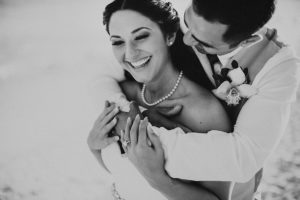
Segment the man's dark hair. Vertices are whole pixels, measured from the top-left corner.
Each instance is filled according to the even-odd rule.
[[[228,29],[223,36],[223,41],[230,43],[238,43],[246,39],[250,36],[257,31],[267,23],[273,14],[275,9],[275,0],[193,0],[192,6],[195,13],[202,17],[206,20],[210,22],[218,22],[223,24],[228,25]]]

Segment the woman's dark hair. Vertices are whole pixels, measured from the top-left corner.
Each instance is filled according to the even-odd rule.
[[[228,25],[228,29],[223,36],[223,41],[231,43],[236,44],[248,38],[266,24],[269,20],[273,14],[275,9],[275,0],[211,0],[192,0],[192,6],[195,13],[210,22],[217,22]]]
[[[173,8],[171,3],[163,0],[114,0],[113,2],[107,5],[103,13],[103,23],[106,28],[106,30],[109,34],[109,25],[111,17],[115,12],[122,10],[133,10],[150,19],[154,22],[158,24],[162,32],[165,36],[170,35],[176,33],[176,38],[173,45],[170,47],[170,51],[171,59],[174,65],[178,70],[182,70],[185,76],[191,80],[199,84],[208,89],[212,89],[213,87],[206,75],[198,59],[195,54],[190,47],[186,46],[183,42],[183,33],[180,29],[180,20],[177,11]],[[124,73],[128,79],[133,79],[131,75],[127,72]]]

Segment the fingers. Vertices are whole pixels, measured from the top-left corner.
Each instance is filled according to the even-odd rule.
[[[125,152],[126,154],[128,151],[128,146],[127,142],[124,141],[128,141],[128,137],[125,136],[125,133],[122,129],[121,131],[121,142],[123,149]]]
[[[158,108],[159,113],[160,113],[165,116],[174,116],[180,113],[183,107],[184,106],[177,104],[179,105],[172,106],[174,107],[162,108]]]
[[[140,122],[140,117],[138,114],[135,118],[135,120],[134,120],[130,130],[130,137],[131,143],[132,145],[136,145],[138,141],[138,130]]]
[[[170,107],[163,107],[161,106],[157,108],[158,112],[163,115],[166,116],[172,116],[176,115],[180,113],[183,107],[182,105],[178,104]]]
[[[151,143],[153,148],[156,150],[162,150],[162,145],[158,137],[153,131],[150,126],[147,126],[147,134]]]
[[[106,100],[105,103],[105,107],[109,107],[111,105],[109,101]]]
[[[123,141],[126,140],[130,140],[131,142],[130,132],[132,124],[132,121],[130,117],[129,118],[128,116],[127,121],[125,129],[125,132],[121,131],[124,133],[123,136]]]
[[[115,118],[108,123],[109,124],[104,125],[103,130],[107,135],[113,128],[117,123],[117,118]]]
[[[110,113],[114,108],[115,110],[116,105],[114,104],[112,104],[107,101],[106,100],[104,109],[97,119],[95,123],[96,124],[98,124],[102,122],[102,121],[108,113]]]
[[[147,116],[144,120],[143,119],[139,125],[138,140],[138,145],[147,145],[147,131],[148,119]]]
[[[113,143],[118,141],[120,139],[119,136],[115,136],[113,137],[108,137],[106,140],[106,146],[107,146]]]
[[[178,100],[174,99],[173,100],[167,99],[169,100],[166,100],[158,104],[156,107],[160,108],[161,107],[173,107],[178,104]]]
[[[192,132],[192,130],[182,125],[177,126],[179,127],[186,133]]]
[[[108,113],[106,115],[102,120],[101,122],[102,124],[106,124],[114,118],[117,113],[118,115],[119,109],[118,107],[113,107],[115,108]]]
[[[89,145],[90,149],[97,150],[99,150],[108,145],[119,140],[120,138],[118,136],[110,137],[104,136],[103,134],[96,132],[93,130],[92,130],[89,135],[87,139],[88,147]]]

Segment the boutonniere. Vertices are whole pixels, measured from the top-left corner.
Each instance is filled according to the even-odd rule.
[[[246,68],[244,69],[237,64],[239,63],[235,60],[233,60],[231,64],[232,65],[232,69],[227,68],[219,69],[220,70],[216,69],[216,73],[213,77],[217,80],[215,81],[220,83],[220,84],[218,88],[213,90],[212,92],[219,98],[223,100],[228,104],[226,105],[234,105],[232,106],[238,105],[240,101],[244,98],[248,98],[257,93],[257,92],[256,88],[249,84],[250,80],[249,81],[248,69]]]

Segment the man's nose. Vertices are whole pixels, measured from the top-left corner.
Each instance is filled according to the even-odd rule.
[[[125,58],[126,61],[134,61],[138,55],[138,51],[139,52],[135,44],[130,42],[131,43],[129,43],[126,45]]]
[[[184,43],[189,46],[195,46],[197,43],[197,41],[193,38],[190,30],[188,30],[185,34],[183,38]]]

